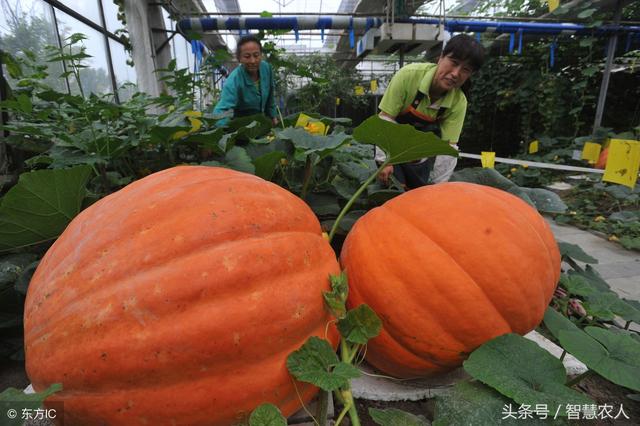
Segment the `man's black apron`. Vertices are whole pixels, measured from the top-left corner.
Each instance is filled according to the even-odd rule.
[[[419,91],[411,104],[400,113],[396,118],[396,122],[400,124],[410,124],[419,131],[428,132],[432,132],[439,137],[441,137],[441,131],[440,126],[441,118],[446,108],[440,107],[435,118],[432,118],[416,110],[418,106],[425,95]],[[407,163],[397,164],[393,166],[393,173],[394,177],[409,189],[420,187],[428,184],[429,180],[429,175],[434,165],[436,156],[433,156],[422,162],[419,161]]]

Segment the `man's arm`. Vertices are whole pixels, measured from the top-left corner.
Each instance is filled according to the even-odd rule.
[[[393,165],[388,165],[378,174],[378,179],[387,186],[390,176],[393,172]],[[375,146],[375,161],[378,163],[383,163],[386,159],[386,155],[383,150]],[[396,123],[395,117],[388,114],[383,111],[381,111],[378,116],[382,119],[391,122]]]
[[[449,142],[454,149],[458,150],[457,143],[459,140],[466,114],[466,109],[467,105],[466,98],[463,98],[444,119],[441,125],[442,139]],[[445,155],[437,155],[435,161],[434,166],[430,174],[430,183],[436,183],[447,182],[454,171],[457,164],[457,157]]]

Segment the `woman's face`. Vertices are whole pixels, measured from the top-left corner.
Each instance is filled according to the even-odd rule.
[[[446,92],[452,89],[461,87],[466,82],[473,72],[473,69],[469,63],[453,58],[450,54],[446,56],[441,56],[438,62],[438,66],[432,84],[438,89],[444,92]]]
[[[258,71],[262,55],[260,47],[258,43],[252,41],[244,44],[240,47],[239,58],[240,63],[244,66],[246,70],[252,73]]]

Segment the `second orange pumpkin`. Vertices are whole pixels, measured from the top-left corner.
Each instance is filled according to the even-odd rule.
[[[549,226],[536,210],[517,197],[495,188],[467,183],[446,183],[412,190],[367,213],[358,220],[348,235],[341,253],[341,264],[347,271],[350,288],[349,303],[352,307],[366,302],[383,320],[383,331],[368,344],[367,361],[385,373],[398,377],[421,377],[448,371],[460,365],[470,352],[491,338],[510,332],[525,334],[538,325],[551,298],[560,274],[560,254]]]

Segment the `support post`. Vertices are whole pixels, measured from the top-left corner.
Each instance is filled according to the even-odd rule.
[[[600,90],[592,133],[595,135],[596,130],[601,126],[610,77],[613,60],[617,44],[618,35],[614,32],[609,38],[607,50],[607,57]],[[622,7],[623,0],[617,0],[614,21],[614,25],[619,25],[621,17]]]

